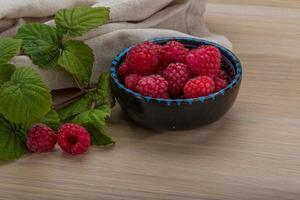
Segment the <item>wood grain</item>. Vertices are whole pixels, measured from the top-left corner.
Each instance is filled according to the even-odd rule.
[[[233,108],[223,119],[209,126],[190,131],[155,133],[137,126],[127,120],[118,107],[114,111],[113,117],[108,124],[108,131],[117,141],[117,145],[111,149],[92,148],[86,156],[72,157],[62,154],[58,149],[53,153],[37,155],[28,155],[17,161],[10,163],[3,163],[0,167],[0,199],[44,200],[49,199],[100,199],[115,200],[119,199],[130,200],[166,199],[175,200],[180,199],[239,200],[243,199],[276,200],[300,200],[300,35],[300,0],[225,1],[211,0],[207,9],[207,19],[209,28],[214,32],[227,35],[234,45],[235,51],[241,59],[244,67],[244,77],[239,97]]]

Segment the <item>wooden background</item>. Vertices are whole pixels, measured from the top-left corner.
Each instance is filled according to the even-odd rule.
[[[129,200],[166,199],[175,200],[179,199],[240,200],[248,199],[271,200],[300,200],[300,194],[300,4],[300,0],[225,0],[210,0],[207,10],[207,20],[209,28],[214,32],[227,35],[234,45],[234,50],[241,59],[244,67],[244,77],[239,97],[231,111],[221,120],[209,126],[190,131],[156,133],[146,130],[126,121],[119,108],[115,109],[108,130],[117,141],[117,145],[111,149],[92,148],[87,155],[76,157],[67,156],[58,150],[54,153],[35,155],[28,155],[17,161],[10,163],[2,163],[0,167],[0,199],[44,200],[49,199],[122,199]]]

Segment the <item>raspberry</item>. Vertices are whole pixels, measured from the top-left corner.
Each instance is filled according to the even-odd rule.
[[[33,126],[32,126],[28,133],[27,140],[27,146],[30,151],[35,152],[48,152],[53,150],[55,145],[57,141],[57,137],[54,131],[46,125],[44,124],[37,124]]]
[[[164,93],[160,98],[165,99],[169,99],[170,97],[168,93]]]
[[[62,150],[72,155],[82,154],[83,153],[87,151],[90,145],[91,141],[89,132],[84,128],[79,125],[75,124],[74,124],[69,123],[65,124],[59,129],[58,134],[58,143]]]
[[[128,76],[125,79],[125,86],[129,89],[133,91],[136,91],[136,87],[138,83],[143,77],[142,75],[136,74],[132,74]]]
[[[220,90],[225,88],[228,84],[227,80],[224,80],[220,78],[216,77],[214,80],[215,84],[215,92],[220,91]]]
[[[224,70],[220,70],[217,76],[218,78],[223,80],[226,81],[228,80],[227,74]]]
[[[197,49],[193,49],[187,56],[186,59],[187,64],[192,72],[196,75],[199,76],[209,76],[213,78],[217,75],[220,70],[221,64],[221,54],[218,48],[217,48],[213,46],[202,46]]]
[[[158,59],[158,54],[157,50],[153,49],[149,45],[145,44],[141,44],[132,48],[128,53],[126,60],[127,66],[131,69],[133,73],[145,75],[149,75],[154,73],[157,69],[159,60]]]
[[[146,41],[145,43],[144,41],[144,44],[149,46],[151,48],[157,51],[158,53],[162,47],[161,45],[154,43]]]
[[[182,93],[182,89],[186,83],[192,76],[192,75],[188,68],[186,64],[180,63],[174,63],[176,64],[171,64],[165,69],[163,73],[163,77],[168,81],[168,86],[169,92],[172,96],[177,97]]]
[[[169,42],[168,42],[164,45],[162,47],[160,51],[158,52],[160,53],[159,57],[160,59],[160,63],[163,67],[167,67],[170,63],[186,63],[186,57],[188,54],[189,50],[187,48],[186,49],[182,43],[175,41],[171,41]]]
[[[215,88],[215,84],[212,78],[211,78],[207,76],[199,76],[195,78],[189,80],[184,87],[184,97],[187,98],[195,98],[203,96],[206,96],[214,92]]]
[[[168,97],[167,93],[168,87],[168,83],[162,76],[158,75],[149,75],[151,76],[144,77],[139,81],[137,86],[136,89],[139,93],[145,96],[149,96],[155,98],[164,98]]]
[[[118,72],[118,76],[121,81],[122,81],[126,78],[125,77],[131,74],[131,70],[130,69],[127,65],[126,62],[123,62],[119,68],[117,74]]]

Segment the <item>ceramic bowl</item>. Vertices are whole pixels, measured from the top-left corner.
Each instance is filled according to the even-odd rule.
[[[149,41],[154,43],[163,44],[169,41],[174,40],[181,42],[189,49],[196,48],[202,45],[212,45],[218,48],[222,54],[222,69],[226,71],[229,77],[229,83],[227,87],[215,93],[203,97],[188,99],[161,99],[144,96],[125,88],[124,84],[120,82],[117,75],[117,71],[119,67],[124,60],[131,47],[125,49],[112,61],[111,70],[111,77],[114,93],[118,102],[125,113],[135,122],[145,127],[156,130],[180,130],[189,129],[212,123],[221,118],[233,105],[237,97],[242,78],[242,67],[239,60],[231,51],[220,45],[209,41],[191,38],[173,37],[167,38],[160,38]]]

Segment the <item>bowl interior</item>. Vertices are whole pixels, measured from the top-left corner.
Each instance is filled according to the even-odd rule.
[[[232,88],[240,81],[242,73],[241,66],[239,59],[230,51],[224,47],[218,44],[209,41],[198,39],[191,38],[173,37],[167,38],[160,38],[148,41],[160,44],[164,44],[170,41],[175,40],[184,44],[186,48],[193,49],[198,47],[202,45],[212,45],[216,47],[221,51],[222,57],[222,69],[228,74],[229,83],[227,87],[217,92],[204,97],[195,98],[189,99],[163,99],[148,97],[132,91],[126,88],[124,85],[119,79],[117,75],[117,71],[119,67],[125,59],[128,52],[133,46],[129,47],[124,50],[112,61],[111,72],[112,81],[120,88],[124,90],[128,93],[130,93],[138,98],[142,98],[148,101],[153,101],[164,102],[170,105],[175,102],[176,104],[187,103],[191,104],[195,101],[199,101],[203,102],[208,99],[212,98],[214,99],[218,95],[223,95]]]

